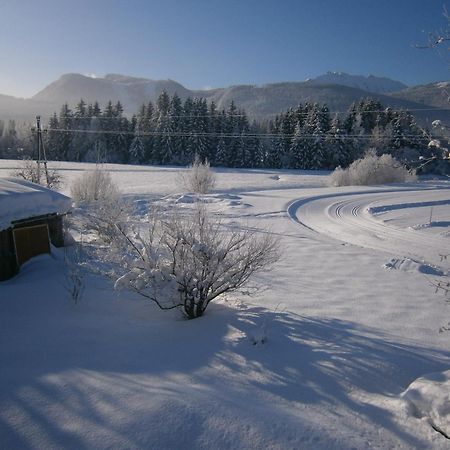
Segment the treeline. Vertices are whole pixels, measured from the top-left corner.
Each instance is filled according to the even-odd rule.
[[[371,147],[382,153],[390,153],[399,158],[417,157],[427,149],[428,138],[418,125],[410,111],[392,110],[371,99],[365,99],[353,104],[345,114],[331,114],[326,105],[306,103],[280,114],[271,120],[259,121],[250,121],[246,113],[232,102],[227,109],[218,109],[213,102],[209,103],[203,98],[188,98],[183,102],[177,94],[170,96],[163,91],[155,104],[149,102],[130,118],[125,116],[120,102],[114,103],[110,102],[102,109],[98,103],[88,104],[82,100],[72,109],[66,104],[49,119],[44,137],[47,158],[51,160],[88,161],[147,164],[188,164],[197,156],[202,159],[207,159],[215,166],[311,169],[331,169],[339,165],[345,167]],[[0,127],[0,157],[35,157],[33,143],[36,140],[30,132],[19,135],[11,122]]]

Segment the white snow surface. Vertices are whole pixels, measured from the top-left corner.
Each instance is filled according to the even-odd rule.
[[[438,330],[450,320],[450,309],[443,294],[434,294],[433,281],[448,280],[448,263],[437,255],[449,253],[450,207],[450,181],[432,180],[394,186],[326,188],[326,172],[219,169],[217,189],[206,197],[181,192],[176,183],[178,168],[107,165],[114,178],[143,218],[151,200],[159,198],[159,205],[188,207],[200,200],[230,223],[278,235],[283,257],[270,272],[258,275],[256,280],[263,288],[254,298],[232,295],[210,305],[203,318],[190,321],[182,320],[177,312],[162,312],[154,305],[125,291],[115,292],[108,280],[86,273],[84,298],[74,305],[65,288],[69,279],[61,250],[29,260],[16,278],[0,284],[0,440],[4,449],[55,448],[261,449],[448,448],[450,441],[434,428],[448,425],[449,333]],[[92,165],[54,162],[50,168],[60,167],[64,180],[63,192],[70,192],[70,181]],[[0,160],[0,176],[7,175],[17,162]],[[431,202],[438,227],[416,227],[429,221]],[[435,373],[423,386],[422,376]]]
[[[31,182],[22,179],[10,177],[0,177],[0,231],[9,228],[12,222],[42,215],[56,213],[67,213],[70,209],[72,204],[71,199],[66,196]]]
[[[447,371],[428,374],[414,381],[403,394],[403,398],[408,402],[411,409],[411,413],[417,417],[429,422],[433,427],[445,435],[450,439],[450,370]]]

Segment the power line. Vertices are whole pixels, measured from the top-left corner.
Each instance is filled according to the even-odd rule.
[[[228,139],[229,138],[265,138],[286,139],[293,138],[296,134],[268,133],[248,133],[242,134],[236,133],[230,134],[223,133],[205,132],[201,133],[195,132],[166,132],[162,131],[146,132],[141,132],[137,133],[133,131],[119,130],[91,130],[69,129],[47,128],[46,131],[61,133],[80,133],[102,135],[102,134],[121,135],[130,135],[138,137],[154,136],[173,137],[211,137]],[[324,139],[328,138],[347,139],[359,139],[376,140],[378,137],[371,135],[341,134],[335,134],[323,133],[321,134],[301,134],[300,137],[310,139]],[[400,134],[398,138],[429,138],[425,134]],[[394,138],[398,136],[379,136],[380,140]],[[440,138],[446,139],[450,139],[450,136],[445,136],[441,135]]]
[[[384,108],[386,109],[354,111],[359,114],[370,113],[406,112],[443,111],[450,112],[450,108],[431,108],[395,109],[388,107]],[[253,114],[233,114],[225,116],[228,117],[245,117],[249,118],[258,117],[274,117],[282,115],[291,114],[298,116],[308,116],[311,111],[297,112],[294,107],[283,112],[263,114],[265,113]],[[90,119],[103,120],[123,120],[128,118],[126,117],[110,117],[88,116],[79,117],[72,115],[65,115],[63,116],[57,116],[57,118],[68,118],[76,120],[86,120]],[[210,114],[206,115],[174,115],[168,114],[162,116],[165,118],[183,118],[187,119],[200,118],[210,118],[214,117]],[[348,114],[354,112],[350,110],[320,111],[316,111],[318,115],[329,114]],[[217,112],[215,117],[223,116],[222,111]]]

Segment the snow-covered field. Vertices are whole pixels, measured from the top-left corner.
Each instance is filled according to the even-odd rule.
[[[450,268],[450,244],[450,180],[428,180],[400,186],[326,188],[326,173],[221,169],[216,191],[207,197],[214,210],[242,226],[265,228],[279,237],[283,256],[271,272],[259,275],[257,281],[265,288],[252,298],[230,296],[210,306],[204,317],[191,321],[182,320],[176,312],[162,312],[151,304],[126,292],[116,293],[105,279],[86,274],[84,298],[75,305],[67,296],[63,251],[29,261],[16,278],[0,284],[0,448],[275,448],[280,449],[381,448],[449,448],[449,441],[442,433],[450,433],[450,332],[438,332],[450,319],[450,310],[442,293],[435,294],[432,283],[444,279]],[[177,168],[108,165],[124,194],[144,212],[148,200],[164,196],[163,202],[189,203],[193,199],[176,186]],[[70,181],[92,164],[54,163],[64,177],[63,193],[69,193]],[[0,177],[9,175],[16,162],[0,160]]]

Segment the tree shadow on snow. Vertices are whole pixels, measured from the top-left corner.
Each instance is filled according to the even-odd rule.
[[[321,405],[327,410],[343,408],[393,433],[406,445],[420,447],[423,442],[399,428],[387,410],[355,399],[351,392],[396,396],[414,379],[425,373],[447,369],[450,361],[450,352],[394,342],[377,331],[344,320],[304,317],[288,312],[270,311],[261,307],[231,306],[225,302],[211,305],[204,317],[191,321],[182,320],[173,314],[161,312],[152,305],[126,300],[113,302],[110,291],[98,292],[96,301],[87,300],[75,307],[35,290],[32,299],[11,299],[0,303],[0,357],[2,364],[0,375],[0,436],[5,447],[26,448],[36,446],[36,436],[43,436],[40,445],[84,448],[83,427],[69,430],[60,424],[72,420],[84,423],[98,436],[109,436],[117,446],[142,447],[142,428],[176,446],[170,427],[171,408],[179,414],[180,404],[201,403],[207,408],[214,400],[233,409],[240,398],[242,414],[253,415],[255,401],[268,415],[279,401],[292,404],[293,412],[283,411],[286,421],[296,425],[295,405]],[[118,411],[131,418],[142,414],[136,433],[131,433],[126,424],[111,418]],[[194,427],[201,421],[190,407],[181,426]],[[24,293],[33,290],[33,281],[40,282],[37,276],[30,279],[31,287],[23,283]],[[162,411],[157,404],[162,398],[167,406]],[[267,395],[274,401],[266,402]]]

